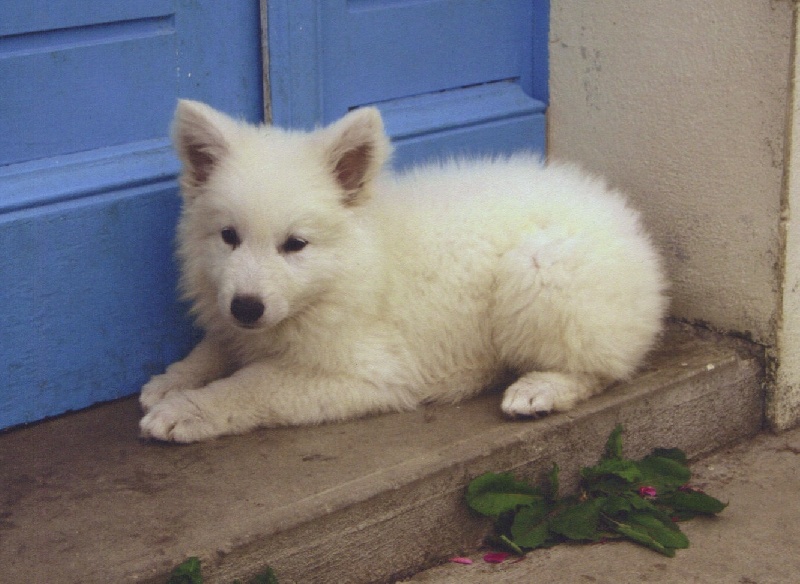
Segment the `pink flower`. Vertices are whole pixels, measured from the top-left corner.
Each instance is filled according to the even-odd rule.
[[[473,560],[467,557],[454,557],[449,560],[449,561],[453,563],[468,565],[469,565],[473,564]]]
[[[488,563],[502,563],[508,558],[510,554],[506,552],[492,552],[484,555],[483,560]]]
[[[653,498],[658,494],[655,488],[651,486],[641,486],[638,491],[639,495],[645,498]]]

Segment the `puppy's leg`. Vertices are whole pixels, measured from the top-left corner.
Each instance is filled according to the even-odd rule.
[[[590,375],[561,373],[562,372],[529,372],[521,377],[506,390],[501,406],[503,412],[511,417],[524,416],[535,416],[553,411],[565,411],[570,409],[579,402],[601,391],[604,385],[600,380]]]
[[[385,386],[380,387],[366,380],[353,377],[316,375],[306,372],[281,370],[270,364],[256,363],[239,370],[229,377],[215,381],[203,388],[192,390],[174,390],[153,406],[140,422],[141,436],[176,442],[195,442],[223,435],[243,433],[255,428],[319,423],[353,418],[369,413],[412,409],[419,401],[401,389]]]
[[[154,405],[160,401],[169,393],[176,390],[195,389],[205,386],[209,382],[226,374],[228,366],[227,360],[217,344],[206,336],[183,360],[171,364],[163,374],[153,376],[142,388],[139,401],[144,412],[150,411]]]

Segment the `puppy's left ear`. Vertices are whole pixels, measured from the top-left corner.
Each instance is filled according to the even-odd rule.
[[[391,144],[385,133],[381,116],[376,107],[367,107],[354,110],[338,121],[321,131],[325,146],[326,163],[343,193],[343,203],[347,206],[358,206],[370,198],[370,183],[377,175],[391,153]]]

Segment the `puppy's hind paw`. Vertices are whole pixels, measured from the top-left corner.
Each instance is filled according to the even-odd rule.
[[[530,372],[519,379],[506,390],[501,407],[503,412],[510,417],[535,417],[555,411],[565,411],[574,407],[576,403],[584,399],[596,391],[599,386],[593,378],[585,375],[554,372]]]
[[[517,383],[507,389],[500,408],[508,416],[513,418],[520,417],[539,417],[548,414],[554,409],[555,397],[555,390],[548,385],[534,386]]]

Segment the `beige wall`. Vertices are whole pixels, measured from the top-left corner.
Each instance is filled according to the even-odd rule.
[[[549,156],[581,162],[586,168],[606,175],[612,184],[630,193],[664,252],[672,284],[673,314],[689,320],[706,322],[717,329],[740,332],[775,349],[782,321],[784,261],[781,213],[787,202],[788,111],[791,92],[794,2],[790,0],[594,0],[551,0]]]
[[[722,328],[750,332],[760,341],[772,342],[775,337],[779,250],[778,236],[791,33],[791,2],[762,0],[664,1],[651,0],[551,0],[551,90],[549,155],[580,161],[589,169],[601,172],[634,196],[666,254],[673,285],[673,311],[684,318],[704,320]]]

